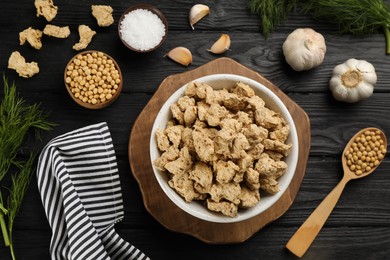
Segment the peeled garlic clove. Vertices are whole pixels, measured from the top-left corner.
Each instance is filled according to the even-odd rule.
[[[190,51],[187,48],[183,47],[176,47],[167,53],[166,56],[167,56],[176,62],[184,66],[188,66],[192,61],[192,55]]]
[[[208,6],[201,4],[195,4],[191,9],[189,15],[189,22],[191,26],[191,27],[194,31],[194,27],[193,25],[197,23],[199,21],[204,17],[210,13],[210,10]]]
[[[214,43],[208,51],[209,51],[215,54],[221,54],[229,50],[231,42],[230,38],[228,34],[222,34],[220,38]]]

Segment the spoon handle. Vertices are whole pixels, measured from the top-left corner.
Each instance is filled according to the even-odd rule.
[[[339,199],[344,188],[346,184],[350,179],[344,176],[342,180],[338,184],[326,197],[316,209],[312,213],[291,238],[286,245],[286,248],[297,256],[302,257],[314,240],[323,226],[325,222],[328,218]]]

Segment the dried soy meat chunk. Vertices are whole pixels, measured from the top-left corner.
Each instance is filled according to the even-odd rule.
[[[260,173],[252,168],[247,168],[249,169],[245,172],[244,177],[245,184],[252,190],[258,190],[260,187]]]
[[[258,189],[250,189],[244,186],[242,186],[241,189],[241,193],[239,196],[240,202],[239,206],[243,208],[250,208],[255,206],[260,200],[260,194]]]
[[[189,153],[188,149],[185,147],[180,150],[179,155],[179,156],[176,160],[166,163],[164,167],[168,172],[174,175],[181,175],[185,173],[188,173],[192,167],[193,163],[191,156]]]
[[[215,174],[216,181],[222,184],[226,184],[232,181],[236,174],[240,169],[236,164],[231,161],[228,161],[218,160],[213,166]]]
[[[290,133],[290,126],[288,125],[286,125],[269,133],[269,135],[270,139],[279,141],[283,143],[285,143]]]
[[[93,5],[91,6],[92,14],[95,18],[96,19],[99,26],[101,27],[105,27],[109,26],[114,23],[114,19],[112,13],[113,13],[113,9],[111,6],[105,5]]]
[[[211,186],[210,195],[212,200],[218,202],[222,200],[226,200],[238,205],[240,202],[239,198],[238,198],[241,192],[241,188],[239,184],[234,182],[231,182],[222,184],[218,182],[216,182]]]
[[[70,34],[70,30],[68,26],[63,26],[63,27],[47,24],[42,32],[46,35],[58,38],[67,38]]]
[[[255,160],[250,154],[246,154],[237,160],[237,165],[238,165],[240,169],[239,172],[245,173],[243,172],[247,171],[249,168],[253,168],[254,160]]]
[[[42,44],[41,40],[42,36],[42,31],[41,31],[37,29],[33,29],[32,27],[28,27],[30,28],[26,29],[19,33],[20,46],[21,45],[25,44],[26,41],[34,48],[38,50],[39,50],[42,48]]]
[[[170,146],[162,155],[153,162],[154,166],[159,170],[164,171],[167,169],[165,167],[168,162],[176,160],[179,156],[179,149],[176,148],[172,146]]]
[[[249,86],[248,85],[241,82],[238,82],[231,90],[231,92],[236,94],[237,95],[241,97],[247,97],[249,98],[255,96],[255,93],[253,89]]]
[[[86,48],[92,40],[93,36],[97,33],[96,32],[86,25],[79,25],[78,30],[80,38],[78,43],[74,44],[73,49],[78,50],[82,50]]]
[[[194,165],[193,169],[189,172],[189,178],[193,180],[194,182],[198,184],[204,189],[201,190],[205,190],[209,191],[211,187],[213,179],[213,172],[211,168],[208,164],[201,162],[196,162]]]
[[[165,133],[165,131],[161,129],[157,129],[156,132],[156,139],[157,145],[159,150],[163,152],[167,151],[168,149],[171,145],[168,137]]]
[[[261,143],[263,140],[268,138],[268,130],[262,127],[255,124],[251,124],[249,125],[243,129],[243,133],[249,142],[252,146],[256,144]]]
[[[229,93],[229,92],[222,96],[222,102],[223,106],[232,111],[237,112],[244,109],[247,105],[247,104],[244,98],[240,97],[237,95],[233,93]]]
[[[193,97],[199,100],[205,99],[207,95],[207,91],[213,91],[212,87],[206,84],[202,83],[194,82],[190,82],[185,91],[185,95],[191,97]]]
[[[220,121],[220,125],[221,129],[230,129],[237,133],[242,131],[243,127],[243,123],[238,120],[233,118],[225,117]]]
[[[260,189],[270,194],[275,194],[280,191],[278,180],[277,182],[275,178],[260,178]]]
[[[35,2],[34,2],[37,12],[37,17],[42,16],[49,22],[50,22],[56,17],[57,13],[58,7],[53,4],[55,3],[51,0],[35,0]]]
[[[265,148],[265,149],[275,151],[284,155],[285,156],[287,156],[289,153],[292,147],[292,144],[286,144],[277,140],[276,140],[267,139],[262,142]]]
[[[256,95],[255,96],[251,96],[251,97],[246,99],[247,104],[248,102],[248,106],[252,111],[260,110],[265,107],[265,103],[263,99]]]
[[[224,215],[231,217],[237,217],[238,211],[238,207],[236,204],[226,201],[216,202],[210,199],[207,199],[207,208],[212,211],[219,212],[220,212]]]
[[[8,68],[13,69],[19,74],[19,76],[27,78],[31,77],[39,72],[39,70],[38,63],[34,62],[26,62],[24,57],[17,51],[14,51],[9,58],[8,63]]]
[[[280,125],[283,124],[284,120],[280,117],[281,116],[274,111],[273,111],[265,107],[263,107],[259,109],[256,109],[255,114],[255,118],[256,124],[266,128],[267,129],[271,129],[276,128]]]
[[[174,147],[178,148],[180,145],[182,138],[182,133],[184,129],[185,128],[181,125],[173,125],[175,126],[168,127],[164,132],[168,138],[170,142]]]
[[[196,153],[200,160],[201,161],[206,162],[210,162],[213,160],[214,152],[214,142],[211,138],[206,135],[204,131],[198,130],[195,129],[192,133],[192,136]]]
[[[263,176],[267,178],[269,177],[278,178],[282,176],[285,172],[287,168],[287,164],[283,161],[275,161],[266,154],[264,153],[255,165],[255,170],[259,172],[261,177],[262,176]]]
[[[189,174],[188,172],[183,174],[174,175],[172,179],[168,182],[170,186],[174,189],[184,198],[186,202],[191,202],[194,200],[202,200],[206,199],[206,195],[198,193],[194,188],[193,182],[194,181],[189,178]]]

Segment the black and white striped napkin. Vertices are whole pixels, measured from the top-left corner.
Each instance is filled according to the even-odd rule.
[[[129,243],[125,241],[115,232],[114,225],[123,219],[124,213],[120,182],[114,148],[110,133],[106,123],[100,123],[73,131],[55,138],[48,143],[40,154],[37,170],[38,185],[48,221],[52,229],[52,235],[50,248],[51,258],[57,260],[73,259],[78,260],[136,259],[143,260],[149,259],[146,255]]]

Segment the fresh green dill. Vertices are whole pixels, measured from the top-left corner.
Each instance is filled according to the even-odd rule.
[[[14,221],[18,213],[23,200],[25,194],[29,186],[33,171],[34,167],[34,162],[36,155],[35,153],[31,153],[29,158],[25,164],[23,165],[18,174],[12,175],[12,183],[10,191],[8,198],[8,204],[7,202],[8,210],[8,232],[10,243],[10,248],[12,259],[15,259],[14,247],[12,242],[13,236],[13,227]]]
[[[0,191],[0,224],[5,245],[10,247],[12,259],[15,259],[15,257],[12,240],[12,231],[15,218],[18,213],[26,191],[29,185],[33,169],[33,163],[35,158],[35,154],[22,145],[26,137],[30,130],[35,131],[35,138],[40,139],[39,131],[46,131],[51,130],[54,124],[47,120],[47,115],[42,112],[39,104],[27,105],[24,99],[18,97],[15,84],[10,85],[5,77],[3,77],[4,89],[4,96],[0,105],[0,182],[1,186]],[[11,175],[11,187],[6,187],[2,182],[4,178],[10,171],[12,165],[16,170]],[[3,199],[4,195],[3,190],[7,190],[7,200]],[[7,228],[6,219],[8,220],[8,226]],[[26,156],[29,158],[25,161]]]
[[[381,0],[299,0],[299,6],[304,13],[309,13],[316,19],[336,25],[341,33],[349,33],[357,35],[362,35],[371,34],[383,30],[385,34],[387,46],[386,53],[390,55],[390,37],[388,36],[390,24],[390,10],[388,5]]]
[[[287,15],[291,10],[293,6],[292,1],[286,0],[249,0],[249,7],[253,13],[257,13],[260,17],[261,29],[265,37],[268,37],[269,35],[276,27],[278,25],[287,19]]]
[[[25,101],[17,96],[16,87],[13,83],[10,87],[5,77],[3,80],[4,84],[4,97],[0,106],[0,182],[8,171],[11,164],[19,165],[15,159],[20,148],[29,129],[33,128],[35,131],[36,137],[39,138],[39,130],[49,131],[53,125],[53,124],[47,122],[47,117],[40,109],[40,104],[26,105]]]
[[[8,214],[8,210],[3,206],[4,204],[1,192],[0,195],[0,224],[3,237],[5,246],[9,246],[10,242],[8,234],[8,231],[4,217]]]
[[[312,15],[315,19],[337,25],[338,32],[343,33],[348,33],[356,35],[365,35],[383,31],[386,39],[386,53],[390,55],[390,7],[382,0],[274,0],[249,0],[249,6],[251,11],[259,14],[264,35],[266,36],[282,22],[286,19],[287,16],[294,8],[299,12]]]

